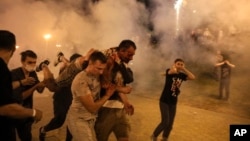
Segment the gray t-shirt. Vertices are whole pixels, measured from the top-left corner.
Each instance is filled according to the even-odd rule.
[[[72,104],[69,111],[69,114],[74,114],[72,115],[77,116],[86,120],[95,119],[97,115],[97,113],[91,113],[84,107],[80,101],[80,97],[86,95],[92,95],[94,101],[100,98],[100,90],[101,88],[100,81],[99,77],[87,74],[85,71],[81,71],[81,72],[77,74],[72,83],[71,88],[73,99]]]

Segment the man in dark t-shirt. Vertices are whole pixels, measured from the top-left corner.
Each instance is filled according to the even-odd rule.
[[[11,75],[8,69],[7,64],[2,60],[4,59],[0,58],[0,74],[2,74],[0,81],[0,87],[1,85],[0,92],[1,96],[0,97],[0,106],[2,106],[6,104],[10,104],[15,102],[14,101],[11,96],[12,90],[11,79]],[[15,140],[15,134],[14,125],[12,124],[13,120],[5,116],[0,116],[0,139],[4,139],[5,137],[11,141],[11,140]]]
[[[42,93],[44,89],[45,85],[43,82],[40,82],[36,73],[35,70],[37,60],[37,56],[36,53],[31,50],[27,50],[22,52],[21,53],[21,62],[22,66],[11,70],[12,77],[13,95],[19,104],[27,108],[33,108],[33,95],[34,91],[37,91],[38,93]],[[15,120],[15,126],[19,137],[21,141],[31,141],[32,139],[32,135],[31,131],[33,122],[33,118],[27,118],[23,119],[19,119]]]
[[[0,140],[9,141],[14,141],[16,140],[14,127],[12,123],[12,119],[15,118],[24,118],[33,117],[36,122],[41,120],[42,116],[42,112],[40,110],[34,109],[25,108],[21,106],[14,101],[12,95],[12,83],[11,74],[7,66],[7,65],[15,50],[16,41],[15,39],[15,35],[9,31],[5,30],[0,30],[0,75],[1,73],[0,82]]]

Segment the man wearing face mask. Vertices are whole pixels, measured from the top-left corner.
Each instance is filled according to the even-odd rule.
[[[21,52],[21,60],[22,66],[14,69],[11,71],[12,77],[13,95],[14,97],[18,102],[20,104],[27,108],[32,108],[33,106],[33,94],[36,89],[38,93],[42,93],[44,89],[44,83],[39,81],[38,77],[35,71],[36,64],[37,60],[37,56],[34,52],[30,50],[26,50],[26,51]],[[20,119],[16,120],[15,126],[19,137],[21,141],[31,141],[32,139],[31,128],[34,121],[32,118],[27,118],[25,119]]]

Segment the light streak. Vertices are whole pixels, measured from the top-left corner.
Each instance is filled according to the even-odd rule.
[[[180,11],[183,1],[184,0],[177,0],[174,6],[174,7],[176,11],[176,35],[178,35],[179,27],[179,17]]]

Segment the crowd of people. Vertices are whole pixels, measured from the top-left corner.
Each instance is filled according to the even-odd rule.
[[[50,70],[50,61],[45,60],[38,64],[37,61],[38,56],[33,50],[26,50],[20,53],[21,66],[13,69],[9,71],[8,62],[14,54],[16,47],[16,37],[12,32],[5,30],[0,30],[0,71],[2,75],[0,82],[1,87],[0,92],[0,139],[4,139],[7,141],[14,141],[18,138],[22,141],[32,141],[32,124],[38,122],[42,119],[43,111],[33,107],[33,96],[35,91],[42,94],[45,88],[53,93],[53,107],[54,115],[48,123],[39,128],[39,141],[45,141],[47,132],[59,128],[66,122],[67,128],[66,141],[108,141],[110,134],[113,132],[118,141],[129,141],[130,124],[127,116],[134,115],[134,106],[130,102],[127,96],[132,91],[132,87],[128,85],[134,81],[133,72],[127,64],[132,60],[137,48],[135,43],[131,40],[122,40],[118,46],[101,51],[92,48],[84,55],[76,53],[72,54],[68,60],[62,52],[58,53],[55,66],[60,65],[59,75],[55,79],[53,74]],[[151,137],[151,141],[157,141],[157,137],[162,133],[162,140],[167,141],[173,125],[175,117],[180,87],[183,81],[195,79],[195,75],[185,67],[184,60],[178,57],[172,66],[164,71],[165,81],[165,85],[159,100],[159,104],[161,116],[161,121],[157,127],[153,130]],[[219,93],[219,98],[228,100],[229,96],[229,91],[231,68],[235,67],[224,54],[218,51],[217,58],[217,63],[215,64],[218,80],[220,80]],[[37,72],[42,71],[44,76],[42,81],[38,79]],[[225,88],[226,97],[222,96]]]
[[[42,141],[46,139],[46,132],[53,130],[62,126],[65,121],[67,121],[67,140],[86,140],[91,141],[104,140],[108,140],[110,133],[114,132],[118,140],[129,140],[129,123],[126,116],[134,114],[134,108],[125,94],[131,93],[132,87],[125,85],[133,82],[133,75],[132,70],[128,67],[127,63],[132,60],[136,50],[136,46],[134,42],[130,40],[122,40],[118,47],[107,49],[104,53],[95,49],[90,49],[85,56],[76,53],[72,55],[69,60],[62,53],[58,54],[58,62],[62,64],[60,69],[59,76],[55,79],[49,68],[50,61],[46,60],[37,65],[37,56],[35,52],[31,50],[26,50],[21,53],[21,66],[10,71],[7,66],[10,59],[14,54],[16,47],[16,37],[12,32],[5,30],[0,30],[0,50],[1,74],[5,77],[2,77],[0,82],[1,86],[0,111],[0,138],[9,141],[16,141],[16,132],[19,139],[23,141],[32,141],[32,124],[41,120],[43,111],[33,108],[33,95],[35,91],[42,94],[45,87],[54,93],[53,98],[54,116],[48,124],[39,128],[39,139]],[[37,71],[42,71],[44,75],[44,79],[40,81],[37,76]],[[96,132],[100,132],[104,134],[96,136]],[[113,121],[112,125],[109,121]]]

